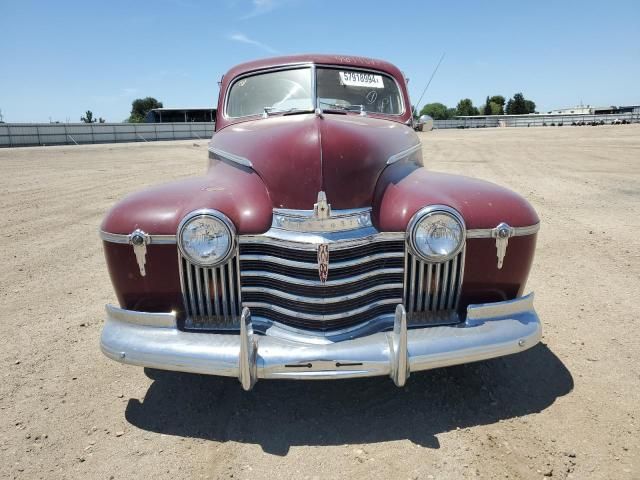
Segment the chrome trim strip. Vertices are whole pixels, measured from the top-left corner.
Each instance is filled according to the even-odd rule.
[[[454,309],[458,310],[457,309],[459,305],[459,301],[462,289],[464,278],[465,261],[466,253],[466,245],[461,251],[460,255],[459,278],[457,282],[457,286],[454,304]]]
[[[202,288],[201,271],[202,269],[199,267],[194,267],[194,271],[196,279],[196,283],[197,301],[199,309],[199,316],[201,317],[205,315],[204,309],[203,294]]]
[[[425,296],[424,311],[429,311],[431,304],[431,288],[433,272],[433,264],[429,263],[427,269],[427,284]]]
[[[448,282],[449,270],[451,266],[453,259],[451,261],[447,262],[442,265],[443,273],[443,277],[441,283],[441,295],[440,299],[439,310],[443,310],[445,308],[448,291],[449,284]]]
[[[240,267],[239,250],[240,249],[236,248],[235,263],[235,274],[237,294],[238,305],[238,309],[241,313],[242,307],[242,291],[240,273]]]
[[[242,291],[246,293],[263,293],[268,294],[292,301],[314,304],[331,304],[356,299],[377,291],[382,290],[399,288],[403,288],[403,283],[387,283],[378,285],[346,295],[329,297],[328,296],[318,297],[310,297],[292,294],[268,287],[254,287],[248,286],[242,287]]]
[[[512,236],[525,236],[534,234],[538,232],[540,228],[540,223],[538,223],[533,225],[520,227],[511,227],[512,231]],[[467,238],[494,238],[493,235],[494,228],[488,228],[486,229],[473,229],[467,230]]]
[[[402,303],[402,298],[399,296],[396,298],[383,299],[352,310],[342,312],[335,314],[323,315],[325,314],[309,314],[262,302],[244,302],[244,307],[263,308],[287,315],[309,320],[326,321],[335,320],[365,312],[381,305],[396,304]]]
[[[392,164],[406,157],[415,152],[420,150],[423,144],[419,143],[415,145],[397,153],[389,157],[386,163],[388,165]]]
[[[304,262],[289,260],[282,258],[266,255],[240,254],[240,261],[257,261],[271,263],[279,265],[317,271],[318,267],[317,260],[313,262]],[[390,252],[388,253],[381,253],[367,256],[347,261],[337,262],[331,262],[331,271],[340,268],[345,268],[364,264],[381,259],[396,258],[403,258],[405,253],[399,252]]]
[[[458,256],[453,258],[451,266],[450,283],[449,283],[447,303],[446,308],[450,311],[453,307],[453,301],[456,294],[456,289],[457,287],[456,280],[458,277],[457,269],[458,271]]]
[[[226,322],[228,318],[229,307],[227,297],[227,283],[224,265],[221,265],[219,268],[221,279],[220,285],[221,291],[221,306],[222,308],[221,315]]]
[[[248,159],[244,157],[213,147],[209,146],[208,151],[216,155],[222,159],[241,165],[246,167],[253,168],[252,162]]]
[[[381,232],[376,231],[369,233],[369,238],[353,239],[350,246],[354,246],[370,241],[401,240],[405,238],[405,232]],[[261,235],[240,235],[239,239],[241,243],[249,243],[259,241],[270,241],[264,236],[274,235],[273,244],[281,245],[280,240],[277,240],[277,234],[271,230]],[[99,233],[101,239],[110,243],[129,244],[129,234],[118,234],[106,232],[101,230]],[[534,234],[538,232],[540,228],[540,222],[534,225],[519,227],[512,227],[513,231],[513,236],[525,236]],[[485,229],[470,229],[466,230],[466,239],[483,238],[492,238],[492,234],[493,228]],[[176,244],[176,235],[163,235],[149,234],[150,240],[150,244]],[[322,243],[328,240],[319,235],[316,243]],[[328,243],[342,241],[339,239],[333,239]],[[372,236],[382,236],[373,240]],[[344,248],[349,248],[345,244]],[[344,247],[341,243],[340,247]]]
[[[424,286],[424,274],[425,266],[422,264],[419,265],[420,268],[418,277],[417,298],[416,306],[416,310],[419,311],[423,310]],[[412,256],[415,260],[417,265],[417,259]]]
[[[218,291],[218,269],[219,268],[215,267],[211,269],[213,287],[214,291],[214,301],[215,315],[218,317],[222,316],[222,311],[219,298]]]
[[[210,285],[209,278],[211,273],[211,269],[204,269],[204,282],[205,296],[207,315],[208,317],[212,317],[213,315],[212,303],[210,291]]]
[[[301,285],[322,287],[323,286],[333,286],[346,285],[357,282],[366,278],[373,277],[385,274],[390,274],[403,273],[403,268],[389,268],[387,269],[380,269],[344,279],[334,280],[327,280],[324,284],[318,280],[310,280],[296,279],[296,283]],[[291,277],[264,271],[241,271],[241,278],[248,277],[268,278],[281,281],[287,283],[291,283]]]
[[[541,324],[533,306],[533,294],[513,300],[488,304],[470,305],[467,310],[467,321],[456,325],[406,329],[406,351],[404,347],[404,328],[401,316],[397,317],[395,333],[381,332],[357,336],[348,336],[340,341],[323,340],[311,335],[298,334],[295,341],[272,334],[276,329],[270,329],[259,336],[251,333],[258,320],[251,321],[248,311],[243,312],[244,327],[241,334],[204,334],[177,330],[175,313],[149,313],[124,310],[109,304],[106,308],[106,318],[100,341],[102,351],[109,358],[119,362],[152,368],[240,378],[245,388],[258,379],[335,379],[391,375],[401,383],[403,379],[403,358],[408,366],[406,373],[478,361],[520,352],[536,345],[541,337]],[[290,365],[305,365],[306,368],[291,368]]]
[[[373,226],[359,230],[354,230],[342,232],[308,233],[291,232],[278,229],[271,229],[264,234],[254,235],[242,235],[238,237],[239,244],[257,243],[271,245],[298,250],[316,251],[318,244],[328,243],[332,251],[360,246],[375,242],[394,241],[403,241],[405,238],[405,232],[378,232]]]
[[[179,272],[181,289],[183,301],[185,312],[189,318],[192,314],[189,307],[189,302],[187,296],[187,291],[185,287],[185,283],[184,274],[185,276],[184,267],[185,261],[179,251],[178,256]],[[186,268],[190,268],[188,263]]]
[[[234,270],[233,266],[234,262],[234,258],[226,264],[226,266],[221,267],[227,269],[229,281],[228,283],[229,287],[230,307],[230,316],[232,320],[238,315],[238,311],[236,303],[236,297],[235,286],[236,282],[234,276]]]
[[[190,304],[190,309],[192,317],[195,318],[197,317],[197,312],[196,301],[194,295],[193,283],[192,276],[192,270],[195,267],[188,262],[186,263],[187,269],[187,281]]]
[[[432,305],[432,311],[438,311],[438,306],[440,290],[440,277],[442,265],[440,262],[435,265],[435,274],[434,289],[434,293]]]
[[[409,311],[413,311],[415,303],[415,278],[416,270],[418,263],[415,257],[412,256],[410,265],[409,292],[408,307]]]
[[[129,234],[116,234],[107,232],[100,230],[99,232],[100,238],[104,241],[112,243],[125,244],[129,244]],[[157,235],[147,234],[149,238],[149,244],[176,244],[176,235]]]

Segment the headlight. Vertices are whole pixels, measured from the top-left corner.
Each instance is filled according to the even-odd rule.
[[[427,263],[437,263],[444,262],[454,257],[463,248],[466,232],[464,222],[460,214],[451,207],[437,205],[423,208],[412,217],[407,230],[409,246],[413,253]]]
[[[204,209],[192,212],[183,219],[178,228],[178,246],[182,254],[192,263],[202,267],[212,267],[224,263],[232,254],[234,250],[235,234],[235,229],[231,221],[223,214],[215,210]]]

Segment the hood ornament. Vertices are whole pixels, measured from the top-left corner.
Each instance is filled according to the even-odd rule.
[[[322,284],[326,283],[328,277],[329,267],[329,244],[324,243],[318,245],[317,250],[318,271],[320,280]]]
[[[331,214],[331,206],[327,203],[327,199],[325,191],[318,191],[317,203],[314,204],[314,216],[318,219],[322,220],[330,218]]]

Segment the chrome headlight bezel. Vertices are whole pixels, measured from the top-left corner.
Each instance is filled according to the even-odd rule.
[[[179,250],[182,256],[196,266],[209,268],[218,266],[227,262],[235,254],[237,243],[237,238],[235,226],[228,217],[218,210],[210,209],[198,209],[187,214],[180,223],[177,230],[176,241]],[[195,258],[186,250],[183,244],[183,233],[186,227],[194,221],[205,218],[212,218],[221,224],[226,231],[229,237],[228,249],[224,254],[218,257],[213,261],[203,261],[202,258]]]
[[[443,263],[453,258],[460,253],[464,246],[466,241],[466,226],[462,215],[456,210],[451,207],[444,205],[431,205],[423,208],[414,214],[409,222],[406,233],[407,245],[411,253],[426,263]],[[415,235],[417,229],[423,221],[438,214],[448,216],[458,224],[461,232],[459,244],[451,251],[446,255],[438,255],[440,256],[429,255],[423,252],[417,247]]]

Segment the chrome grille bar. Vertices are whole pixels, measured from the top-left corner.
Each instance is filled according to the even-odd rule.
[[[350,327],[384,315],[393,315],[395,306],[403,301],[405,265],[405,242],[401,235],[380,234],[360,239],[329,243],[329,271],[327,281],[321,282],[318,271],[317,244],[300,242],[275,242],[266,235],[263,242],[258,236],[241,237],[239,257],[242,299],[243,305],[251,308],[254,316],[293,326],[322,330]]]
[[[456,295],[457,286],[456,282],[458,261],[458,255],[452,259],[450,281],[448,289],[448,298],[446,306],[447,309],[452,309],[454,306],[454,299]]]
[[[237,255],[225,264],[218,267],[205,268],[194,265],[179,254],[180,280],[185,310],[185,328],[198,330],[237,329],[239,325],[239,317],[241,304],[237,263]]]
[[[410,253],[407,252],[404,293],[404,300],[411,324],[432,324],[455,323],[459,321],[456,312],[460,294],[464,266],[465,248],[455,258],[443,263],[425,263]]]

